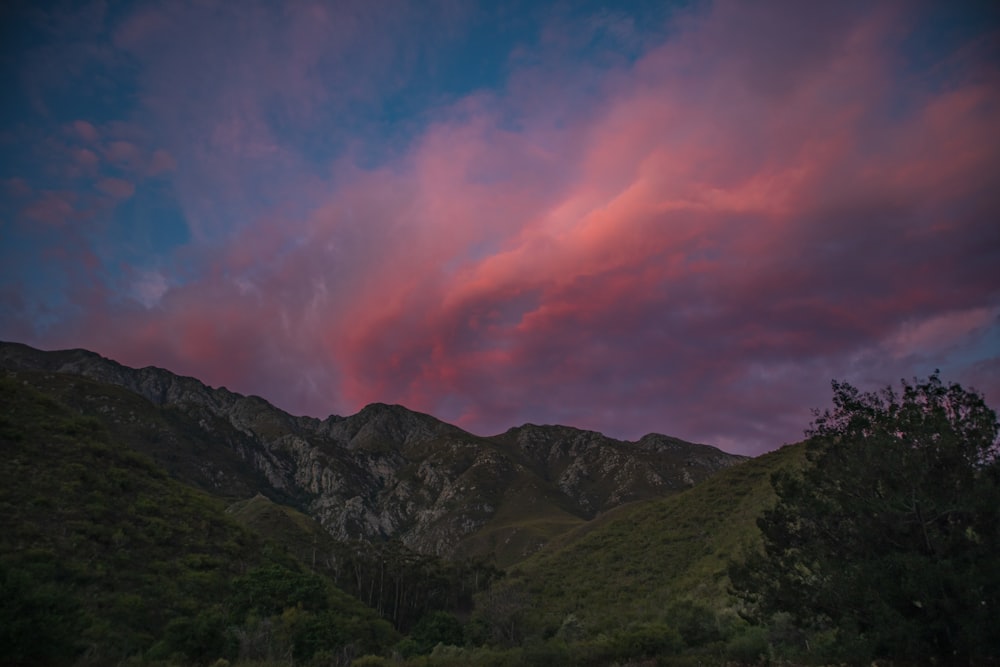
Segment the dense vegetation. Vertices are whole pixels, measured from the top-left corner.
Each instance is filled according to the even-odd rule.
[[[206,493],[207,479],[187,454],[213,445],[203,440],[184,440],[184,415],[156,407],[120,389],[64,376],[24,372],[0,380],[0,664],[27,665],[219,665],[513,665],[794,664],[869,663],[874,659],[987,663],[1000,655],[991,624],[1000,609],[1000,480],[996,417],[978,395],[932,378],[894,393],[863,394],[844,383],[834,383],[834,410],[818,414],[807,441],[729,468],[677,495],[623,506],[567,531],[536,554],[503,571],[475,560],[452,561],[413,552],[397,541],[338,543],[288,498],[226,496],[246,484],[237,459],[219,460],[232,475],[221,493]]]
[[[294,559],[239,526],[224,514],[224,503],[174,480],[146,457],[109,437],[108,429],[95,417],[83,416],[12,378],[0,379],[0,565],[0,662],[9,665],[78,664],[110,665],[132,655],[194,663],[223,658],[307,658],[319,652],[352,654],[384,648],[396,640],[394,629],[372,611],[322,578],[306,571]]]
[[[945,386],[936,375],[915,384],[903,383],[902,392],[862,393],[846,383],[834,383],[834,410],[819,415],[810,434],[808,457],[810,465],[801,476],[781,472],[774,477],[779,502],[759,520],[764,549],[731,569],[736,591],[749,603],[748,614],[759,623],[782,614],[799,634],[802,649],[808,638],[825,639],[830,657],[854,661],[889,658],[916,661],[932,658],[951,664],[1000,657],[1000,635],[996,632],[1000,609],[1000,459],[997,417],[978,395],[953,384]]]
[[[434,612],[469,613],[473,605],[473,596],[502,574],[495,567],[474,559],[448,560],[415,552],[396,540],[371,543],[363,541],[339,542],[330,537],[313,519],[291,507],[277,504],[260,494],[251,499],[232,504],[228,511],[238,522],[282,545],[299,559],[375,610],[401,631],[408,632],[423,619]]]

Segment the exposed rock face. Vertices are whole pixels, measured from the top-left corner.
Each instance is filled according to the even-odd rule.
[[[545,479],[554,481],[558,488],[590,515],[627,502],[652,497],[691,486],[717,471],[742,459],[705,445],[698,445],[661,435],[649,434],[637,442],[618,441],[596,432],[580,430],[563,426],[536,426],[531,424],[511,429],[495,439],[523,453],[532,463],[537,473]]]
[[[397,405],[371,404],[350,417],[331,416],[324,420],[288,415],[261,398],[208,387],[199,381],[153,367],[132,369],[85,350],[43,352],[20,344],[0,343],[0,369],[76,375],[127,389],[168,413],[164,428],[171,434],[162,441],[178,448],[196,439],[213,453],[188,468],[187,481],[225,495],[263,484],[265,493],[299,505],[337,538],[398,538],[417,551],[445,556],[460,555],[462,542],[491,521],[511,495],[531,488],[532,498],[584,519],[626,502],[663,495],[697,483],[722,468],[745,459],[710,447],[651,433],[637,442],[616,441],[599,433],[560,426],[523,425],[494,437],[479,437],[431,417]],[[113,418],[106,404],[98,411],[103,419]]]

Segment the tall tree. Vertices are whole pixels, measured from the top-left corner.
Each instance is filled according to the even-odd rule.
[[[846,382],[833,382],[834,409],[819,413],[807,433],[807,465],[800,473],[780,472],[771,479],[779,501],[758,520],[764,550],[729,568],[734,591],[746,601],[752,617],[761,622],[783,611],[806,631],[824,630],[835,633],[835,644],[854,658],[939,659],[950,663],[1000,658],[1000,637],[994,627],[1000,615],[1000,465],[997,416],[978,393],[942,383],[936,373],[924,381],[903,382],[901,395],[891,388],[864,394]]]

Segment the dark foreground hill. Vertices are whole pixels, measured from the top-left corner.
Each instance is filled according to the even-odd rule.
[[[523,559],[555,536],[625,503],[672,494],[692,486],[744,458],[654,433],[632,443],[569,427],[525,425],[493,437],[481,437],[398,405],[372,404],[353,416],[319,419],[289,415],[260,398],[208,387],[192,377],[181,377],[159,368],[132,369],[85,350],[44,352],[20,344],[0,343],[0,369],[37,372],[20,380],[52,394],[82,414],[97,417],[117,437],[154,460],[176,478],[212,494],[233,499],[245,499],[257,493],[303,510],[336,539],[398,540],[419,553],[451,557],[477,556],[490,558],[503,567]],[[97,383],[126,390],[96,390]]]
[[[794,469],[804,464],[804,446],[788,446],[726,470],[678,495],[626,505],[556,538],[543,549],[514,568],[510,580],[523,587],[533,599],[533,622],[556,630],[571,616],[579,631],[593,634],[644,623],[676,624],[677,610],[696,606],[710,612],[714,624],[737,619],[736,604],[728,592],[728,562],[760,543],[755,519],[775,502],[770,476],[779,469]]]
[[[859,394],[850,385],[834,383],[836,406],[850,416],[877,415],[887,425],[792,446],[749,460],[656,434],[629,443],[568,427],[526,425],[483,438],[401,406],[369,405],[356,415],[321,420],[288,415],[259,398],[242,396],[155,368],[130,369],[86,351],[41,352],[22,345],[0,343],[0,664],[157,667],[199,665],[347,667],[398,666],[861,664],[934,654],[937,664],[997,664],[991,623],[997,604],[998,479],[996,415],[976,396],[932,378],[917,388],[905,386],[906,409],[874,410],[869,405],[897,394]],[[887,612],[870,623],[872,601]]]
[[[303,659],[322,651],[351,654],[382,649],[398,639],[393,628],[372,610],[336,587],[329,579],[313,574],[280,547],[247,530],[226,514],[224,501],[175,480],[149,458],[114,436],[101,422],[33,389],[20,374],[0,379],[0,662],[9,665],[111,665],[131,656],[198,662],[228,655],[259,659],[296,653]],[[288,604],[300,611],[294,620],[281,615]]]
[[[212,664],[216,658],[257,665],[347,665],[363,652],[381,654],[389,664],[437,665],[612,664],[689,651],[715,662],[761,650],[761,637],[747,637],[726,593],[727,556],[756,539],[754,519],[771,500],[770,471],[799,459],[795,448],[748,462],[715,449],[655,434],[630,443],[569,427],[525,425],[485,438],[399,406],[370,405],[354,416],[322,419],[289,416],[258,397],[245,397],[155,368],[131,369],[85,351],[42,352],[22,345],[0,343],[0,531],[0,569],[5,595],[0,611],[4,664]],[[744,654],[732,642],[751,641]]]

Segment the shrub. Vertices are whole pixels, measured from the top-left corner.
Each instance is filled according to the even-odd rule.
[[[746,628],[745,631],[733,637],[727,642],[725,650],[727,658],[742,664],[757,664],[766,659],[769,653],[769,648],[767,632],[764,628],[756,626]]]
[[[678,653],[683,646],[683,641],[679,633],[675,629],[663,624],[651,623],[632,627],[615,636],[611,642],[617,657],[622,659],[637,657],[654,657],[662,655],[672,655]]]
[[[416,645],[417,653],[428,653],[438,644],[461,646],[464,642],[464,637],[462,625],[454,615],[441,611],[435,611],[424,616],[414,628],[411,634],[412,640]]]
[[[709,608],[694,602],[685,600],[672,606],[668,614],[669,621],[676,628],[683,640],[685,645],[689,647],[699,647],[718,641],[722,638],[716,614]]]
[[[365,655],[354,660],[350,663],[351,667],[387,667],[392,664],[385,658],[375,655]]]

